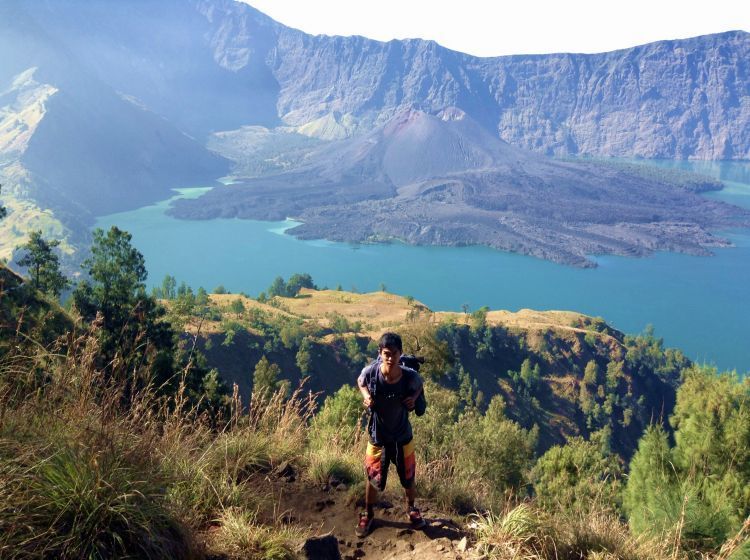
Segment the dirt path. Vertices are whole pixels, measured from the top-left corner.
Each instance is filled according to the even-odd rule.
[[[450,516],[441,513],[418,501],[427,525],[423,529],[414,530],[409,523],[402,497],[396,492],[387,490],[377,508],[373,531],[367,537],[359,538],[354,533],[359,511],[363,509],[362,499],[354,498],[351,491],[343,485],[312,486],[308,483],[295,482],[277,486],[278,506],[290,522],[311,528],[314,535],[333,535],[338,542],[341,557],[346,560],[363,559],[371,560],[420,558],[425,560],[468,559],[476,557],[471,550],[467,550],[467,533]]]

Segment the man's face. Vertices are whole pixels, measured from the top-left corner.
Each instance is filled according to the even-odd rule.
[[[394,368],[398,365],[401,354],[398,350],[387,348],[381,348],[380,353],[381,359],[383,363],[389,371],[393,371]]]

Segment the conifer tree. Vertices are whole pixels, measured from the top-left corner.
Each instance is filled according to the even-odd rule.
[[[312,348],[312,344],[309,337],[305,337],[300,344],[300,346],[296,355],[296,366],[299,368],[303,375],[310,375],[312,368],[312,356],[311,352]]]
[[[598,383],[600,371],[596,361],[590,360],[587,364],[585,368],[583,379],[585,384],[590,387],[595,387]]]
[[[31,275],[32,284],[36,289],[57,298],[68,284],[68,280],[60,271],[59,259],[53,250],[61,243],[57,240],[46,241],[42,236],[41,230],[31,232],[28,242],[19,248],[25,253],[19,260],[18,265],[27,268]]]
[[[638,449],[631,461],[629,475],[623,498],[623,504],[628,516],[630,526],[637,535],[657,528],[662,528],[672,521],[670,513],[674,508],[675,496],[677,492],[677,480],[673,465],[672,452],[669,445],[667,433],[660,425],[651,425],[646,431],[639,442]]]
[[[169,300],[175,299],[176,295],[176,278],[168,274],[163,279],[160,293],[162,298]]]
[[[253,390],[254,394],[263,395],[268,395],[272,393],[279,387],[279,383],[278,379],[280,374],[280,369],[278,365],[272,363],[263,355],[255,367],[253,377]]]
[[[173,346],[171,326],[160,319],[165,313],[145,291],[146,270],[143,255],[131,245],[131,235],[114,226],[107,233],[100,229],[94,231],[90,257],[85,260],[82,266],[88,274],[88,279],[80,282],[74,291],[73,298],[76,307],[84,319],[91,321],[99,317],[101,347],[100,356],[104,366],[111,373],[132,371],[138,364],[151,363],[151,372],[158,383],[172,377]]]
[[[580,437],[573,437],[565,445],[552,447],[538,460],[533,470],[532,476],[539,503],[546,507],[581,512],[595,511],[604,508],[616,508],[619,501],[621,471],[617,459],[609,453],[604,453],[597,441],[587,441]]]
[[[238,298],[232,301],[230,305],[230,309],[236,316],[238,320],[245,311],[245,307],[241,298]]]

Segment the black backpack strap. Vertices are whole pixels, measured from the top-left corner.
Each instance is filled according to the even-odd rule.
[[[377,360],[370,363],[367,367],[368,371],[367,370],[366,377],[368,390],[372,398],[375,398],[376,389],[377,387],[377,367],[379,366],[380,362]]]

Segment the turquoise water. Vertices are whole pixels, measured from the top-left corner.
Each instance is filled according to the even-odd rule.
[[[319,286],[341,286],[346,290],[375,291],[382,283],[393,293],[413,296],[435,310],[460,310],[465,303],[473,310],[484,305],[494,309],[564,309],[604,317],[610,324],[627,333],[638,333],[651,323],[667,345],[682,348],[691,358],[727,369],[750,370],[750,230],[725,232],[737,247],[718,250],[713,258],[660,253],[648,258],[597,257],[599,268],[583,270],[481,247],[416,247],[399,244],[381,245],[355,245],[322,241],[301,241],[283,233],[295,222],[262,222],[242,220],[182,221],[163,215],[169,201],[132,211],[99,218],[97,227],[116,225],[132,233],[134,245],[145,255],[151,285],[159,284],[166,273],[195,287],[202,286],[210,291],[220,283],[233,292],[260,293],[279,275],[286,277],[295,272],[309,272]],[[727,187],[723,192],[707,195],[750,208],[750,163],[724,162],[720,163],[652,161],[642,163],[693,169],[725,180]],[[178,196],[199,196],[205,189],[182,189]]]

